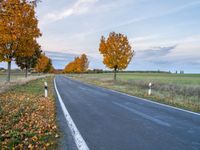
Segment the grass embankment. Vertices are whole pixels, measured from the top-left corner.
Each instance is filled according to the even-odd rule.
[[[21,85],[17,85],[13,87],[8,91],[0,94],[0,149],[55,149],[57,145],[58,132],[56,124],[55,111],[55,102],[53,94],[54,93],[53,88],[53,76],[48,77],[28,82],[27,84]],[[49,97],[47,98],[43,97],[44,87],[44,81],[48,81],[49,93]]]
[[[11,80],[10,78],[11,82],[11,83],[21,80],[27,79],[25,77],[25,73],[23,72],[17,72],[19,73],[12,72],[11,75]],[[7,73],[1,73],[0,71],[0,83],[5,83],[7,80]],[[32,74],[28,74],[28,76],[29,78],[34,77],[36,77],[40,75],[37,73],[30,73]],[[45,74],[41,74],[41,76],[43,75],[47,75]]]
[[[82,81],[104,87],[127,93],[131,95],[137,96],[155,101],[186,109],[198,112],[200,112],[200,75],[196,74],[186,74],[182,75],[176,74],[151,73],[119,73],[117,76],[117,81],[113,81],[113,74],[109,73],[103,74],[72,74],[67,76],[69,76]],[[152,95],[150,96],[147,95],[149,81],[153,83],[152,91]]]

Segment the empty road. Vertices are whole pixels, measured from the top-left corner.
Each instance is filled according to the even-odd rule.
[[[200,115],[190,113],[142,100],[105,89],[91,85],[84,84],[62,76],[56,76],[55,80],[58,91],[71,117],[90,150],[200,150]]]

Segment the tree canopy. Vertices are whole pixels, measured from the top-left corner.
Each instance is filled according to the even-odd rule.
[[[38,27],[38,21],[35,15],[35,9],[34,11],[35,6],[33,2],[28,1],[24,0],[4,0],[0,1],[0,62],[3,61],[8,62],[8,80],[9,82],[10,78],[11,61],[13,61],[17,57],[28,57],[34,55],[35,51],[36,39],[37,38],[41,35],[40,31]]]
[[[108,68],[113,69],[114,69],[115,75],[114,73],[114,78],[116,81],[116,71],[126,69],[128,65],[132,59],[134,52],[132,49],[131,45],[129,43],[127,36],[124,35],[120,33],[111,32],[109,35],[110,36],[106,39],[103,35],[101,38],[99,49],[100,52],[103,56],[103,62]]]
[[[75,57],[73,61],[66,65],[64,71],[66,73],[82,73],[87,71],[89,64],[89,62],[86,54],[83,54],[79,57]]]
[[[35,71],[41,73],[45,73],[50,72],[53,67],[52,64],[51,59],[46,56],[44,55],[46,54],[41,54],[40,58],[39,58],[35,67]]]

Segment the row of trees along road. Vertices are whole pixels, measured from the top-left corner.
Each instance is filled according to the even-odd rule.
[[[86,55],[87,54],[83,54],[79,57],[75,57],[75,59],[71,62],[65,66],[65,68],[63,72],[66,73],[82,73],[87,71],[89,64],[88,59]]]
[[[35,67],[35,71],[41,73],[49,73],[47,72],[53,73],[55,69],[54,68],[52,64],[52,63],[51,59],[46,56],[44,55],[46,54],[41,54],[40,58],[39,58]]]
[[[99,51],[103,56],[103,62],[106,66],[107,67],[111,69],[114,69],[114,80],[116,80],[116,74],[118,70],[121,70],[126,69],[132,58],[134,54],[134,50],[132,50],[132,48],[128,40],[127,36],[124,35],[119,33],[112,32],[108,35],[110,36],[106,39],[103,35],[101,38],[99,47]]]
[[[114,70],[114,80],[116,80],[116,75],[118,70],[122,70],[126,69],[132,59],[134,55],[134,51],[131,46],[128,40],[127,36],[124,35],[120,33],[111,32],[109,35],[110,36],[106,39],[103,35],[101,38],[99,47],[99,51],[103,56],[103,62],[106,66],[107,67]],[[64,73],[79,73],[86,72],[88,68],[88,60],[86,55],[84,54],[80,56],[82,57],[76,57],[73,61],[66,65],[65,70],[64,68]]]
[[[19,0],[1,0],[0,3],[0,62],[4,61],[8,63],[8,74],[7,81],[10,81],[11,63],[12,61],[16,61],[17,65],[22,69],[26,69],[26,78],[27,76],[28,69],[35,67],[40,56],[42,52],[40,46],[37,42],[36,39],[40,37],[41,35],[40,31],[38,27],[38,21],[35,14],[35,9],[37,1]]]

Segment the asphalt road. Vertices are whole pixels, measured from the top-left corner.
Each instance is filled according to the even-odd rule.
[[[57,88],[63,101],[73,120],[90,150],[200,150],[200,115],[197,115],[179,110],[145,101],[108,90],[94,86],[81,83],[62,76],[57,76],[56,79]]]

